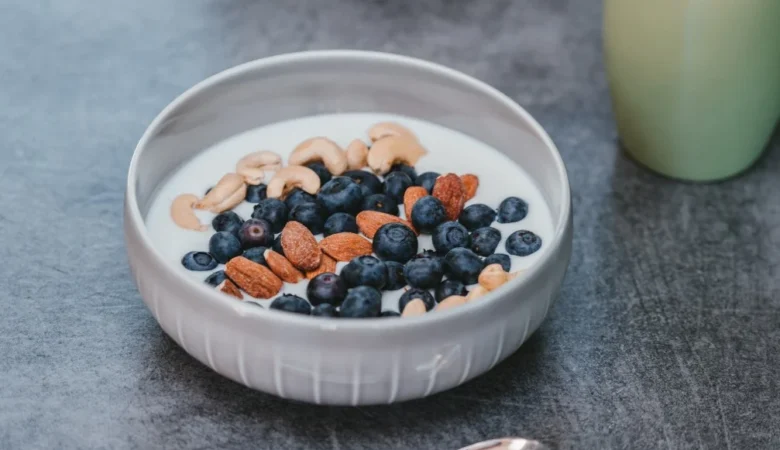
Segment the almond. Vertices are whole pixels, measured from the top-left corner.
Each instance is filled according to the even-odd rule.
[[[216,287],[217,290],[241,300],[243,296],[241,292],[237,286],[229,279],[225,279],[221,284]]]
[[[266,262],[273,273],[279,277],[282,281],[290,283],[296,283],[304,278],[303,273],[296,269],[290,261],[279,253],[269,249],[264,254]]]
[[[358,256],[368,255],[372,253],[372,243],[358,234],[349,232],[344,232],[331,235],[320,241],[320,249],[337,261],[349,261]]]
[[[241,256],[230,259],[226,265],[225,273],[231,280],[252,297],[267,299],[272,297],[279,293],[282,287],[282,281],[270,270],[264,266]]]
[[[407,220],[411,220],[412,209],[414,205],[419,199],[428,195],[428,193],[426,189],[420,186],[413,186],[406,189],[403,200],[405,215]]]
[[[427,310],[425,304],[422,300],[418,299],[414,299],[407,304],[401,314],[401,317],[408,317],[419,316],[425,314]]]
[[[400,223],[406,225],[414,231],[414,229],[408,221],[393,215],[377,211],[361,211],[356,218],[357,225],[361,233],[372,239],[380,227],[388,223]]]
[[[472,174],[463,174],[460,178],[464,186],[465,191],[464,196],[464,201],[468,201],[472,199],[476,194],[477,190],[479,186],[479,179],[476,175]]]
[[[306,278],[310,280],[322,273],[328,273],[326,272],[334,273],[336,272],[337,264],[336,260],[335,260],[326,254],[323,252],[320,266],[313,271],[305,273]]]
[[[432,195],[441,201],[446,211],[448,219],[452,221],[457,220],[463,208],[465,202],[464,197],[464,186],[459,176],[450,173],[440,176],[436,181],[432,193]]]
[[[322,253],[314,236],[308,228],[299,222],[291,221],[286,224],[281,234],[281,245],[286,257],[292,265],[301,270],[306,271],[310,271],[315,269],[320,266],[321,258]]]
[[[467,302],[467,298],[464,296],[453,295],[448,297],[444,299],[435,306],[434,311],[440,311],[463,305]]]

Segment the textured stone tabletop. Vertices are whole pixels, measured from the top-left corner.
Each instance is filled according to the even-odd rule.
[[[514,435],[538,438],[557,448],[778,448],[780,444],[780,222],[780,138],[748,174],[713,186],[684,184],[654,176],[629,161],[618,151],[601,61],[599,0],[283,0],[134,0],[0,1],[0,206],[0,448],[257,448],[370,449],[387,448],[450,449],[491,437]],[[574,254],[560,297],[539,331],[515,354],[487,374],[449,392],[406,404],[359,408],[331,408],[292,403],[244,388],[208,370],[167,339],[143,304],[128,272],[121,225],[125,173],[135,144],[150,121],[174,97],[202,78],[241,62],[281,52],[328,48],[359,48],[403,53],[447,64],[496,86],[529,110],[547,128],[563,154],[572,183],[575,231]]]

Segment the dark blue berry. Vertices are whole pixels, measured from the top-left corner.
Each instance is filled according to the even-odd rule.
[[[252,216],[253,218],[266,220],[270,225],[273,232],[277,233],[281,231],[286,223],[288,218],[288,209],[284,202],[278,199],[272,198],[268,198],[259,202],[254,208]]]
[[[484,204],[474,204],[466,207],[461,213],[458,220],[464,227],[470,231],[480,228],[490,226],[496,217],[496,211]]]
[[[362,170],[352,170],[344,173],[343,176],[348,177],[354,181],[359,186],[364,197],[374,194],[382,193],[383,188],[382,183],[377,176],[370,172]]]
[[[377,211],[393,215],[398,215],[399,211],[398,204],[385,194],[373,194],[363,199],[362,211]]]
[[[436,228],[432,234],[432,240],[434,247],[439,255],[445,255],[454,248],[465,247],[469,247],[471,243],[471,239],[469,233],[466,228],[457,222],[452,221],[443,223]]]
[[[337,212],[345,212],[353,215],[359,212],[363,199],[363,194],[359,185],[354,182],[351,178],[344,176],[341,176],[332,178],[327,184],[323,185],[317,195],[317,198],[327,211],[327,215],[331,215]]]
[[[226,231],[237,235],[244,221],[239,215],[232,211],[227,211],[216,215],[212,221],[212,225],[215,231],[219,232]]]
[[[488,256],[494,253],[501,239],[501,232],[493,227],[483,227],[473,231],[471,235],[471,248],[477,255],[484,256]]]
[[[384,288],[387,282],[388,275],[387,268],[384,263],[375,257],[367,255],[365,256],[360,256],[351,260],[341,271],[341,276],[345,283],[348,287],[363,286],[370,286],[380,290]]]
[[[264,254],[267,249],[266,247],[261,246],[259,247],[255,247],[245,250],[242,256],[256,263],[267,266],[265,259]]]
[[[498,223],[510,223],[517,222],[525,218],[528,212],[528,204],[522,199],[515,197],[508,197],[500,203],[498,210],[497,219]]]
[[[284,252],[282,247],[281,244],[281,234],[279,234],[274,240],[272,246],[272,250],[284,256]]]
[[[398,312],[389,310],[386,310],[381,312],[380,317],[400,317],[400,315]]]
[[[440,302],[448,297],[453,296],[466,296],[468,293],[466,288],[464,284],[457,280],[452,280],[448,279],[443,281],[435,290],[435,297],[437,302]]]
[[[223,231],[213,234],[209,241],[209,253],[220,263],[224,264],[234,257],[239,256],[242,252],[242,246],[240,240],[232,233]]]
[[[541,238],[532,232],[525,230],[519,230],[511,234],[507,239],[505,244],[507,252],[510,254],[518,256],[527,256],[534,253],[540,249],[542,244]]]
[[[407,283],[404,274],[404,265],[398,262],[392,261],[384,261],[385,265],[387,268],[388,276],[388,280],[383,290],[388,290],[388,291],[401,289],[407,285]]]
[[[323,185],[332,179],[332,175],[325,166],[322,162],[316,162],[305,165],[310,169],[316,173],[320,179],[320,184]]]
[[[290,211],[289,220],[299,222],[308,228],[312,234],[319,234],[323,232],[325,220],[325,210],[317,203],[302,203],[297,205]]]
[[[312,316],[325,317],[330,317],[334,318],[339,317],[338,313],[335,308],[335,307],[327,303],[323,303],[316,306],[312,308],[311,313]]]
[[[391,172],[384,178],[384,192],[390,199],[398,204],[403,202],[403,197],[405,192],[408,187],[412,186],[412,180],[405,172]]]
[[[340,310],[340,316],[353,318],[378,317],[380,313],[382,304],[381,297],[381,292],[374,288],[369,286],[360,286],[349,289],[345,299],[342,304]]]
[[[422,300],[425,305],[427,311],[430,311],[435,306],[435,302],[433,296],[429,291],[421,289],[416,288],[412,288],[407,291],[400,297],[399,302],[399,311],[403,312],[403,311],[407,304],[413,300],[418,299]]]
[[[309,282],[306,293],[308,298],[312,305],[328,304],[336,306],[340,305],[346,296],[347,291],[347,287],[342,278],[336,274],[327,272],[318,275]]]
[[[247,202],[254,203],[258,203],[263,200],[267,198],[266,190],[267,188],[266,184],[261,183],[257,185],[248,185],[247,187],[245,199]]]
[[[241,244],[244,249],[256,247],[268,247],[272,245],[274,237],[271,225],[265,220],[256,218],[245,221],[238,234]]]
[[[213,256],[206,252],[193,251],[184,255],[181,261],[182,265],[187,269],[193,271],[208,271],[218,267],[218,262]]]
[[[349,232],[357,233],[358,229],[355,217],[349,214],[341,212],[343,213],[336,213],[332,215],[325,221],[323,233],[326,237],[336,233]]]
[[[222,269],[209,275],[204,281],[205,283],[215,287],[222,283],[227,278],[225,273]]]
[[[274,309],[294,313],[309,315],[311,312],[311,306],[305,299],[293,294],[283,294],[275,299],[270,305],[270,309]]]
[[[445,272],[450,279],[458,280],[467,285],[475,284],[481,271],[484,267],[484,263],[482,259],[469,249],[463,248],[455,248],[447,253],[444,258],[445,268]]]
[[[372,246],[374,252],[380,259],[405,263],[417,253],[418,247],[418,242],[417,237],[413,231],[405,225],[398,223],[389,223],[380,227],[374,237]]]
[[[446,211],[443,205],[439,199],[432,196],[426,196],[419,199],[412,208],[411,219],[413,226],[419,231],[423,233],[432,233],[440,224],[444,223],[447,219]]]
[[[407,282],[412,287],[424,289],[431,289],[439,285],[444,273],[444,268],[442,260],[432,251],[426,251],[415,256],[405,264],[404,275]]]
[[[510,272],[511,266],[511,260],[510,256],[505,254],[496,253],[486,257],[484,261],[486,266],[493,264],[500,264],[505,272]]]
[[[402,172],[409,176],[410,180],[414,181],[418,177],[416,170],[411,166],[401,163],[397,163],[399,164],[394,164],[391,168],[389,172],[391,173],[396,172]]]
[[[294,188],[285,198],[284,202],[287,207],[288,211],[290,211],[296,206],[300,204],[307,203],[316,203],[316,196],[308,193],[299,188]]]
[[[420,186],[424,188],[428,191],[428,194],[431,194],[437,178],[441,175],[435,172],[425,172],[417,177],[415,180],[415,185]]]

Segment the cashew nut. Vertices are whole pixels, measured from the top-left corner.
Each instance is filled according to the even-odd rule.
[[[173,201],[170,209],[170,213],[173,221],[181,228],[199,231],[205,231],[208,229],[208,225],[201,224],[193,209],[195,205],[198,201],[198,197],[192,194],[183,194],[176,197]]]
[[[368,134],[373,143],[383,138],[391,136],[402,136],[410,138],[416,142],[417,137],[407,128],[397,123],[391,122],[382,122],[374,125],[368,130]]]
[[[233,208],[243,201],[246,196],[246,185],[242,177],[236,173],[228,173],[222,177],[216,185],[199,201],[193,206],[198,209],[205,209],[215,213],[219,213]]]
[[[487,289],[480,285],[477,285],[469,292],[466,298],[468,303],[478,298],[483,296],[489,292]]]
[[[243,177],[245,182],[252,185],[258,185],[265,177],[265,171],[275,171],[281,168],[282,160],[278,154],[270,151],[259,151],[248,154],[238,161],[236,168],[236,172]]]
[[[434,311],[440,311],[444,310],[463,305],[467,302],[467,298],[464,296],[460,296],[454,295],[448,297],[444,299],[435,307]]]
[[[268,198],[281,198],[294,188],[298,187],[310,194],[316,194],[320,187],[320,178],[314,171],[304,166],[292,165],[279,169],[267,185],[266,193]]]
[[[367,160],[368,166],[375,172],[382,175],[390,171],[391,167],[397,163],[403,163],[414,166],[420,158],[428,152],[416,141],[404,136],[390,136],[382,139],[374,143],[371,149],[368,153]]]
[[[415,299],[406,304],[401,314],[401,317],[409,317],[418,316],[422,315],[426,313],[426,307],[424,303],[421,299]]]
[[[481,272],[478,278],[479,285],[490,291],[494,290],[508,281],[508,274],[505,272],[500,264],[491,264],[484,268]]]
[[[329,139],[322,137],[316,137],[305,140],[295,148],[289,158],[289,165],[304,165],[313,162],[321,161],[332,175],[337,176],[343,174],[347,169],[347,158],[342,149],[334,142]]]
[[[348,169],[353,170],[357,170],[365,167],[367,162],[368,148],[364,142],[359,139],[355,139],[346,147],[346,157],[348,165]]]

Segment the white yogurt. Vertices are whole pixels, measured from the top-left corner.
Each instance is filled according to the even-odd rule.
[[[503,234],[496,253],[506,253],[505,240],[513,232],[520,229],[530,230],[542,238],[542,249],[526,257],[511,256],[513,271],[527,269],[537,261],[552,238],[553,224],[551,214],[539,190],[521,167],[493,148],[460,132],[416,119],[386,114],[361,113],[313,116],[271,124],[235,136],[208,148],[183,165],[165,181],[157,193],[146,218],[146,224],[151,238],[163,257],[173,266],[197,282],[201,282],[211,273],[188,271],[181,264],[181,257],[189,251],[208,251],[208,242],[213,232],[200,232],[181,229],[171,220],[170,207],[173,199],[182,193],[191,193],[200,197],[226,173],[235,171],[235,163],[248,153],[260,150],[271,150],[281,155],[285,161],[294,147],[307,137],[326,136],[344,147],[353,139],[361,138],[368,143],[367,129],[377,122],[392,121],[402,124],[414,132],[429,153],[421,159],[415,167],[418,174],[430,171],[441,173],[476,174],[480,182],[476,196],[466,204],[483,203],[495,209],[504,198],[514,195],[523,199],[530,205],[527,217],[516,223],[502,224],[495,222],[491,225]],[[397,310],[398,300],[404,290],[383,292],[383,309]],[[304,297],[308,280],[294,284],[285,283],[282,293],[293,293]],[[243,218],[250,218],[254,204],[243,202],[233,210]],[[419,251],[433,248],[430,235],[420,235],[419,240]],[[197,211],[202,223],[210,223],[215,214],[204,211]],[[244,298],[266,306],[271,300],[253,299],[244,293]],[[399,205],[402,218],[404,205]],[[339,263],[338,271],[347,263]],[[216,270],[223,270],[225,266],[220,265]]]

